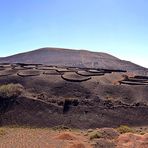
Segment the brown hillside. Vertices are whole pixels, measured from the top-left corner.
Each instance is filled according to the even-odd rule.
[[[113,56],[106,53],[98,52],[92,52],[85,50],[77,50],[58,48],[44,48],[36,50],[30,52],[22,53],[15,55],[7,57],[0,59],[0,62],[3,63],[19,63],[40,64],[55,65],[62,66],[79,67],[96,68],[115,69],[119,69],[133,71],[142,71],[143,73],[147,70],[146,69],[142,67],[127,61],[121,60]]]

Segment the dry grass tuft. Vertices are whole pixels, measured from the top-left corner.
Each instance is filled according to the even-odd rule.
[[[128,133],[133,133],[135,131],[133,129],[125,125],[121,125],[121,126],[117,128],[117,131],[121,133],[121,134]]]
[[[0,97],[4,98],[8,98],[17,97],[20,95],[22,94],[20,93],[22,93],[24,89],[22,85],[18,84],[16,84],[10,83],[12,84],[1,85],[0,88]]]

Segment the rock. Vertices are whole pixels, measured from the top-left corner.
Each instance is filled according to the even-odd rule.
[[[112,128],[103,128],[99,129],[100,134],[101,132],[102,138],[108,139],[112,140],[110,139],[114,139],[118,138],[118,137],[120,134],[118,131]]]

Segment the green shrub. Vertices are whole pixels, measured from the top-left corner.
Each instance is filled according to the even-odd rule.
[[[89,134],[90,140],[98,138],[101,138],[102,137],[102,133],[101,133],[98,131],[94,131]]]
[[[143,135],[147,133],[148,132],[141,131],[136,133],[139,133],[137,134]]]
[[[133,133],[134,132],[133,129],[125,125],[121,125],[121,126],[117,128],[117,131],[121,133],[121,134],[131,132]]]
[[[0,129],[0,136],[2,136],[6,134],[6,133],[5,129],[1,128]]]
[[[4,98],[8,98],[17,97],[20,95],[22,94],[20,93],[22,93],[24,89],[22,85],[18,84],[16,84],[10,83],[12,84],[1,85],[0,88],[0,97]]]
[[[60,126],[56,126],[51,129],[55,130],[70,130],[70,128],[66,126],[62,125],[58,125]]]

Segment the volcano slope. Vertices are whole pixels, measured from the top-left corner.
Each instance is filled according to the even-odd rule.
[[[19,63],[38,64],[51,65],[72,67],[91,68],[96,68],[115,69],[119,69],[137,72],[137,74],[143,74],[141,75],[148,74],[148,69],[145,68],[128,61],[122,60],[118,58],[107,53],[99,52],[94,52],[86,50],[78,50],[59,48],[55,48],[49,47],[47,48],[42,48],[28,52],[18,54],[6,57],[0,58],[0,63]]]
[[[15,84],[20,84],[23,88],[22,94],[17,97],[9,97],[7,98],[0,96],[0,125],[18,125],[25,126],[46,127],[50,127],[59,125],[63,125],[71,127],[85,129],[85,128],[108,127],[115,127],[121,125],[141,126],[148,125],[148,76],[140,76],[120,70],[95,69],[91,68],[63,67],[51,66],[36,64],[0,64],[0,85]]]

